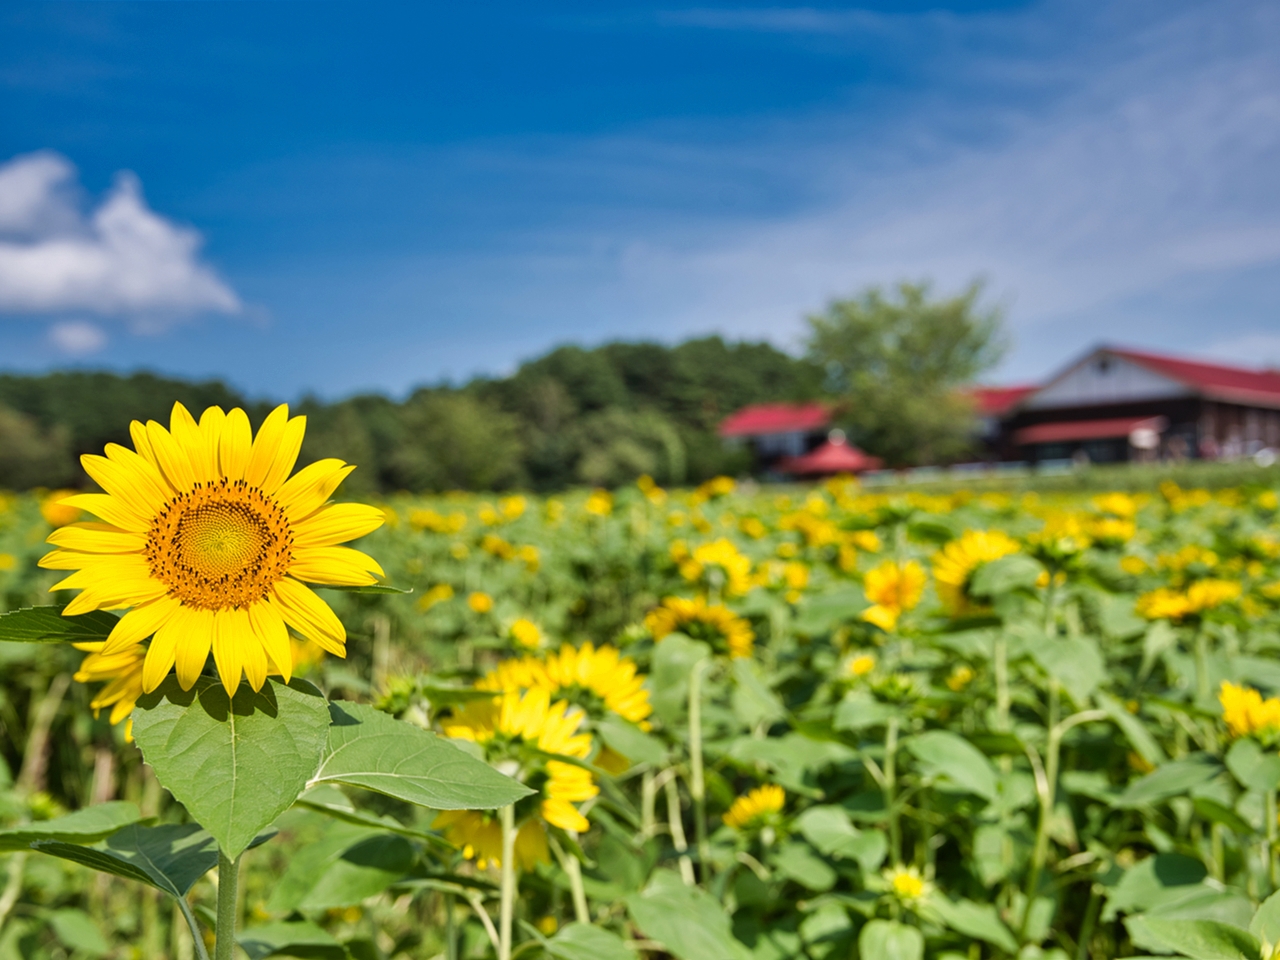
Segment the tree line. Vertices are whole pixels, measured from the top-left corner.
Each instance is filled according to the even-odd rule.
[[[615,486],[647,473],[663,484],[695,483],[722,473],[738,474],[750,469],[749,452],[722,445],[716,431],[724,417],[750,403],[828,400],[855,442],[894,465],[937,462],[969,452],[972,415],[961,388],[996,361],[1001,343],[998,314],[978,310],[978,287],[935,301],[924,284],[902,284],[888,294],[875,288],[854,299],[836,301],[810,319],[806,353],[796,357],[766,343],[728,342],[715,335],[670,346],[645,342],[617,342],[590,349],[565,345],[521,365],[512,376],[420,388],[402,401],[370,393],[330,403],[307,397],[294,407],[309,418],[301,462],[335,456],[360,466],[344,487],[354,493],[523,488],[544,491],[579,484]],[[0,375],[0,489],[89,485],[77,459],[112,442],[129,444],[129,420],[166,420],[174,400],[197,412],[211,405],[244,407],[256,425],[274,404],[248,399],[220,381],[193,382],[151,374],[65,371],[38,376]]]

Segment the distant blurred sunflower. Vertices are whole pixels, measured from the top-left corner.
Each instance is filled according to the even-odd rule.
[[[933,558],[933,571],[939,596],[952,616],[960,616],[974,608],[967,593],[973,574],[985,563],[1019,552],[1020,548],[1017,542],[1000,530],[981,531],[968,529],[958,538],[948,543]]]
[[[707,641],[719,652],[727,652],[731,658],[751,657],[755,636],[749,622],[722,605],[709,606],[704,598],[687,599],[676,597],[666,597],[660,606],[651,611],[645,618],[645,625],[650,631],[655,641],[659,642],[672,632],[680,631],[694,639]]]

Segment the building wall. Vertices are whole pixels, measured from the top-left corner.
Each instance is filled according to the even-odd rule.
[[[1024,407],[1030,410],[1097,406],[1107,404],[1132,403],[1192,396],[1192,391],[1183,385],[1125,359],[1104,354],[1090,358],[1029,398]]]

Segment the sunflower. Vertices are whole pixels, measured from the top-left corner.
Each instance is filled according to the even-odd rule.
[[[910,903],[922,899],[932,891],[932,885],[923,878],[917,868],[913,866],[894,866],[884,872],[884,877],[890,889],[896,898],[904,902]]]
[[[604,711],[613,713],[647,730],[650,726],[647,720],[652,711],[644,675],[639,673],[635,661],[622,655],[611,645],[602,645],[598,650],[589,642],[578,649],[564,643],[558,653],[551,653],[543,657],[529,656],[503,661],[476,684],[478,689],[498,692],[537,688],[546,689],[550,695],[565,697],[571,703],[587,710],[589,716],[597,716]]]
[[[254,438],[244,410],[209,407],[197,422],[182,404],[174,404],[169,430],[155,421],[130,424],[135,450],[109,443],[104,456],[82,456],[83,468],[106,492],[70,496],[61,502],[95,515],[103,522],[70,523],[47,538],[56,548],[39,562],[45,568],[76,571],[50,589],[82,591],[62,611],[69,616],[97,609],[128,609],[98,653],[105,657],[121,654],[151,636],[142,667],[142,691],[151,692],[175,667],[180,686],[189,690],[205,667],[210,651],[225,689],[232,695],[243,677],[258,691],[273,670],[289,680],[293,672],[288,626],[336,656],[345,656],[345,630],[335,614],[303,582],[355,586],[375,583],[383,571],[370,556],[336,544],[368,534],[387,519],[380,508],[357,504],[327,504],[328,498],[354,467],[332,458],[315,462],[290,477],[304,437],[305,417],[290,418],[284,404],[271,412]]]
[[[550,753],[585,761],[594,746],[590,735],[579,730],[585,715],[562,700],[553,703],[548,689],[536,687],[524,691],[508,689],[491,698],[474,700],[453,709],[453,714],[441,723],[445,736],[473,741],[483,746],[488,761],[505,766],[516,764],[518,777],[539,789],[539,820],[565,830],[585,831],[590,824],[573,804],[591,799],[599,793],[591,771],[568,761],[544,759]],[[451,825],[468,822],[455,816],[435,821],[457,845],[464,846],[462,837],[449,832]]]
[[[743,596],[754,586],[751,579],[751,560],[743,554],[725,537],[696,547],[689,556],[680,563],[680,572],[685,579],[694,582],[706,580],[709,585],[716,584],[729,596]]]
[[[440,812],[433,821],[433,827],[443,831],[450,842],[460,849],[465,859],[476,861],[478,867],[483,870],[489,866],[500,867],[502,860],[502,829],[496,813],[491,811],[460,810]],[[517,831],[514,850],[517,867],[526,872],[534,869],[538,863],[551,861],[545,828],[535,820],[528,820]]]
[[[785,793],[782,787],[775,785],[765,785],[749,791],[746,795],[736,798],[722,819],[725,824],[735,830],[742,831],[755,827],[764,826],[782,810],[785,803]]]
[[[709,606],[704,598],[688,599],[676,597],[668,597],[645,617],[645,625],[658,643],[667,635],[678,630],[695,639],[707,641],[720,652],[727,652],[731,658],[751,657],[755,636],[748,621],[721,605]]]
[[[1223,708],[1223,718],[1234,737],[1254,736],[1268,746],[1273,745],[1280,739],[1280,699],[1274,697],[1263,700],[1258,691],[1224,681],[1220,690],[1220,702]]]
[[[1166,587],[1156,589],[1139,597],[1135,610],[1147,619],[1164,619],[1179,620],[1197,615],[1237,599],[1242,595],[1242,585],[1238,582],[1212,578],[1195,581],[1184,591]]]
[[[913,560],[902,564],[889,560],[868,571],[864,580],[864,592],[873,605],[862,613],[862,619],[879,627],[886,632],[893,632],[901,615],[919,604],[926,581],[926,574],[919,562]]]
[[[972,606],[968,596],[968,587],[976,570],[984,564],[1019,551],[1018,543],[1000,530],[985,531],[967,530],[958,538],[947,544],[933,559],[933,570],[940,598],[953,615],[958,616],[970,611]]]

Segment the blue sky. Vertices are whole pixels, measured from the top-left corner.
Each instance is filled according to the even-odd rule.
[[[8,3],[0,7],[0,368],[34,371],[69,365],[221,377],[254,394],[289,399],[310,391],[333,397],[370,389],[398,395],[419,383],[502,372],[558,343],[723,334],[798,347],[805,313],[870,284],[929,278],[945,293],[984,276],[990,302],[1003,304],[1016,345],[994,379],[1037,378],[1099,340],[1260,365],[1280,358],[1280,8],[1270,2],[1134,0],[1110,5],[1082,2],[827,5],[224,3]]]

